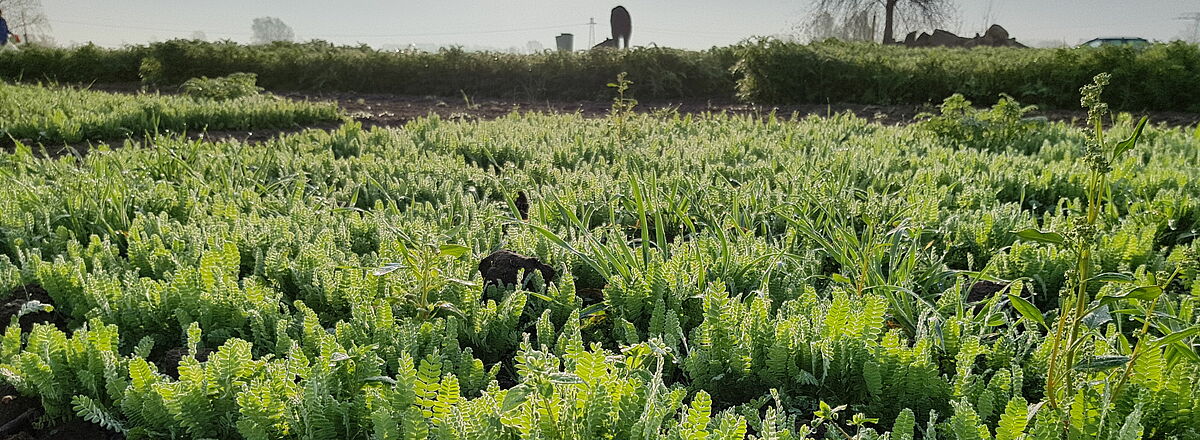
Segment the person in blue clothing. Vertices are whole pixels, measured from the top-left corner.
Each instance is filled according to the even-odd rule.
[[[5,47],[8,43],[9,35],[13,35],[8,26],[6,21],[3,16],[3,12],[4,11],[0,10],[0,47]]]

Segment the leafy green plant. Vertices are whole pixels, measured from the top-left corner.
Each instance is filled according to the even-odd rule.
[[[1128,435],[1111,431],[1117,427],[1108,425],[1113,402],[1124,399],[1125,387],[1143,355],[1162,356],[1162,350],[1189,353],[1193,350],[1168,345],[1200,332],[1200,327],[1173,332],[1155,339],[1149,332],[1158,317],[1157,307],[1165,288],[1179,276],[1179,268],[1169,275],[1106,273],[1096,274],[1094,255],[1098,230],[1111,212],[1104,204],[1112,204],[1109,177],[1113,163],[1135,147],[1147,121],[1143,117],[1127,138],[1118,142],[1106,141],[1103,119],[1108,113],[1108,107],[1099,97],[1109,80],[1108,74],[1099,74],[1093,83],[1082,88],[1082,105],[1089,110],[1088,122],[1092,129],[1082,156],[1088,167],[1086,201],[1081,212],[1075,213],[1071,230],[1066,234],[1028,229],[1016,232],[1022,239],[1073,248],[1076,262],[1070,281],[1071,293],[1064,299],[1048,339],[1048,358],[1045,394],[1050,408],[1070,407],[1072,415],[1091,404],[1097,405],[1098,425],[1087,429],[1090,434]],[[1130,335],[1135,341],[1132,349],[1122,333],[1123,344],[1117,354],[1087,353],[1085,349],[1100,343],[1105,337],[1098,329],[1109,317],[1109,308],[1118,303],[1126,303],[1134,308],[1119,311],[1141,320],[1141,328]],[[1091,379],[1098,376],[1106,378],[1098,402],[1090,402],[1093,398],[1077,397],[1092,388]],[[1045,323],[1039,312],[1017,298],[1011,298],[1024,316]],[[1093,284],[1105,284],[1093,300]]]
[[[451,244],[419,246],[414,249],[402,244],[399,247],[403,261],[396,263],[388,263],[374,270],[374,275],[381,276],[401,270],[410,275],[415,284],[415,290],[402,292],[395,301],[417,310],[417,318],[424,321],[441,314],[463,317],[462,313],[454,303],[439,298],[445,296],[439,294],[448,285],[453,284],[470,287],[476,286],[476,284],[463,280],[445,277],[443,268],[446,260],[459,258],[470,252],[466,246]]]
[[[617,139],[624,139],[626,128],[625,122],[633,111],[637,104],[637,100],[624,96],[634,82],[626,79],[627,72],[622,72],[617,75],[615,82],[606,85],[615,90],[617,94],[614,98],[611,106],[609,118],[617,129]]]
[[[1042,146],[1048,128],[1044,122],[1036,119],[1026,119],[1025,114],[1036,109],[1036,106],[1022,106],[1007,94],[1002,94],[998,101],[989,111],[976,110],[961,94],[954,94],[944,100],[940,107],[940,115],[922,114],[916,117],[921,120],[919,126],[932,132],[947,142],[955,142],[991,150],[1013,149],[1028,154],[1034,152]]]
[[[1135,153],[1113,158],[1102,178],[1077,150],[1096,134],[1057,122],[1017,139],[1041,139],[1037,149],[987,148],[985,138],[946,139],[921,126],[884,126],[846,114],[787,121],[777,117],[625,113],[626,133],[616,143],[611,119],[527,113],[474,123],[421,117],[400,130],[347,124],[336,130],[307,130],[258,144],[165,136],[53,159],[22,143],[1,155],[0,222],[0,293],[17,319],[0,338],[0,380],[47,408],[47,426],[80,417],[132,438],[620,438],[625,439],[876,438],[1191,438],[1200,424],[1196,250],[1193,229],[1200,177],[1191,129],[1144,125]],[[481,290],[476,250],[508,249],[565,270],[547,288]],[[1087,218],[1089,193],[1100,190],[1085,310],[1073,348],[1053,337],[1071,335],[1078,279],[1074,218]],[[1123,140],[1138,131],[1134,120],[1118,116],[1103,137]],[[523,190],[534,208],[522,219],[513,199]],[[459,52],[440,55],[467,64],[472,55]],[[1054,377],[1055,405],[1046,390]]]
[[[220,101],[259,95],[262,89],[256,85],[257,75],[253,73],[239,72],[216,78],[201,77],[189,79],[179,86],[184,95],[195,98],[216,100]]]

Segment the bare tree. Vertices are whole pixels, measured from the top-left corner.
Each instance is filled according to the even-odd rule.
[[[0,9],[12,32],[21,36],[22,39],[40,41],[49,41],[50,24],[42,8],[41,0],[0,0]]]
[[[841,17],[844,22],[858,21],[860,24],[868,14],[876,12],[882,7],[884,14],[883,43],[888,44],[895,43],[895,32],[897,21],[908,26],[937,25],[945,19],[953,8],[952,0],[816,0],[813,9],[813,17],[819,17],[823,14],[827,14],[832,17]]]
[[[834,38],[845,41],[873,41],[876,35],[876,17],[868,9],[842,17],[836,18],[827,12],[819,12],[809,18],[802,33],[812,41],[817,41],[829,38]]]
[[[252,25],[253,37],[253,41],[258,44],[265,44],[277,41],[292,41],[295,37],[292,29],[280,19],[275,17],[260,17],[254,19]]]

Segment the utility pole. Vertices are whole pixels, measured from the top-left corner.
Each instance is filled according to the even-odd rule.
[[[1200,12],[1194,12],[1180,15],[1175,19],[1179,20],[1192,21],[1193,23],[1190,41],[1192,43],[1200,43]]]
[[[595,46],[594,37],[594,29],[596,24],[594,17],[590,17],[588,25],[589,25],[589,39],[588,48]]]

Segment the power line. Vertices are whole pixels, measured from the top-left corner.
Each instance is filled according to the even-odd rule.
[[[594,19],[594,17],[590,17],[588,22],[589,28],[589,47],[594,46],[595,26],[597,24]]]
[[[1191,13],[1183,14],[1176,18],[1178,20],[1193,21],[1193,26],[1191,38],[1190,37],[1191,42],[1200,42],[1200,11],[1195,13]]]

